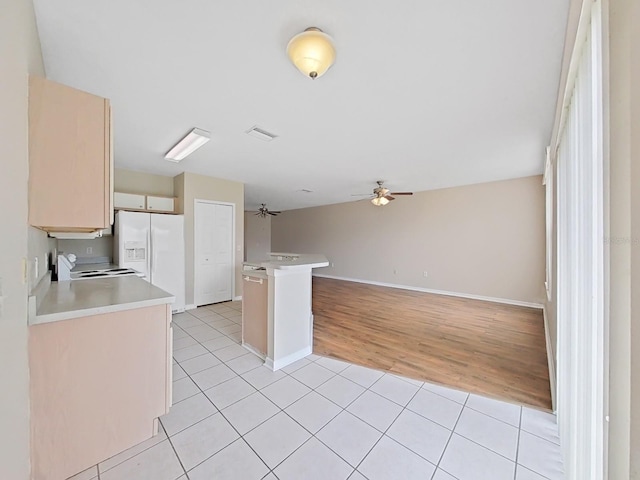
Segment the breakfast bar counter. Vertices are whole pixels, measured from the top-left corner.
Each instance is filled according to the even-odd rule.
[[[255,353],[265,354],[265,366],[275,371],[284,367],[312,353],[313,340],[312,287],[312,269],[327,266],[329,262],[325,256],[320,254],[288,254],[272,253],[269,260],[244,265],[252,267],[258,266],[261,270],[243,272],[244,285],[243,298],[243,344]],[[265,341],[255,343],[256,332],[261,336],[267,335]],[[265,306],[256,307],[256,304],[266,305],[266,312],[263,311]]]

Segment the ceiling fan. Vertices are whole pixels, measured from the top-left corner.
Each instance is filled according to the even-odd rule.
[[[413,195],[413,192],[392,192],[387,188],[383,186],[384,181],[380,180],[376,182],[378,186],[373,189],[373,194],[369,194],[353,195],[351,196],[359,196],[366,195],[372,197],[371,201],[374,205],[379,206],[383,206],[387,204],[396,198],[393,196],[408,195]]]
[[[262,203],[255,215],[256,215],[266,219],[267,215],[276,216],[282,212],[279,211],[269,211],[267,207],[266,208],[266,204]]]

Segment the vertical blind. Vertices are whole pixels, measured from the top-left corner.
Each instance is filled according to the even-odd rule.
[[[564,124],[557,148],[557,254],[558,334],[557,409],[566,480],[598,480],[604,478],[604,440],[605,436],[604,385],[604,308],[603,167],[602,84],[600,1],[593,3],[591,21],[581,52]]]

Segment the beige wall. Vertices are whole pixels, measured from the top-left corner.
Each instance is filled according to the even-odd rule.
[[[608,317],[609,325],[609,408],[610,415],[609,436],[609,479],[623,478],[640,479],[640,414],[637,407],[640,400],[640,385],[639,358],[640,352],[638,288],[640,271],[638,217],[640,210],[638,191],[640,180],[637,157],[640,153],[638,116],[640,112],[640,77],[637,64],[639,47],[637,2],[633,0],[611,0],[604,4],[609,6],[609,41],[605,45],[605,62],[609,61],[609,84],[608,97],[605,102],[609,109],[608,118],[605,110],[605,123],[608,119],[609,147],[609,201],[605,208],[605,219],[608,223],[609,273]],[[636,64],[632,69],[632,58]]]
[[[78,258],[89,258],[106,257],[113,258],[113,236],[109,235],[93,239],[62,239],[57,242],[59,252],[67,254],[71,253],[75,254]],[[89,246],[93,252],[90,253],[86,253]]]
[[[0,238],[0,274],[2,305],[0,316],[0,363],[3,367],[0,374],[0,384],[2,388],[0,418],[0,478],[22,480],[29,478],[29,383],[27,345],[27,284],[22,281],[23,261],[27,259],[29,237],[27,223],[28,141],[28,73],[43,74],[42,60],[31,0],[17,0],[3,3],[0,19],[0,76],[2,83],[0,90],[0,142],[3,147],[2,167],[0,177],[0,203],[5,206],[2,211],[2,234]],[[44,246],[48,241],[40,242],[34,240],[34,245]]]
[[[369,201],[363,201],[288,211],[272,219],[272,250],[325,254],[334,266],[316,270],[322,274],[525,302],[542,303],[544,295],[545,249],[544,216],[544,189],[539,176],[417,193],[412,197],[401,197],[384,207],[374,207]]]
[[[631,173],[630,177],[631,191],[631,326],[631,397],[630,404],[634,406],[631,411],[630,478],[635,480],[640,479],[640,407],[640,5],[637,0],[632,2],[631,22],[633,26],[631,30],[631,105]]]
[[[271,251],[271,216],[263,217],[255,215],[255,212],[245,212],[244,221],[245,253],[245,260],[251,262],[259,261],[268,259]]]
[[[117,168],[114,172],[114,190],[119,192],[156,195],[161,196],[174,196],[174,183],[172,177],[152,174]]]
[[[184,213],[185,221],[186,283],[186,305],[194,304],[194,202],[197,199],[223,202],[235,204],[235,285],[234,296],[242,296],[242,278],[241,273],[243,257],[244,233],[244,185],[240,183],[186,172],[174,178],[174,193],[178,198],[179,212]]]

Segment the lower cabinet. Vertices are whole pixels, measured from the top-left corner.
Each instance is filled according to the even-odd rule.
[[[29,326],[29,358],[30,368],[32,477],[41,480],[58,480],[65,479],[153,436],[158,430],[158,418],[168,412],[171,402],[172,362],[171,314],[170,305],[154,306]]]
[[[257,353],[264,357],[267,353],[268,301],[268,282],[267,278],[256,277],[249,275],[243,275],[243,305],[242,328],[242,339],[243,345],[248,346]]]

